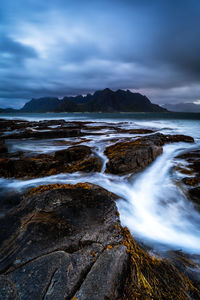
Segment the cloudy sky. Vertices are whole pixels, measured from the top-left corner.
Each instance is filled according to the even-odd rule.
[[[105,1],[87,0],[0,0],[0,107],[20,107],[28,100],[34,97],[49,96],[58,96],[83,94],[107,87],[114,89],[129,89],[140,92],[148,96],[152,102],[161,104],[166,103],[191,102],[200,100],[200,0],[109,0]]]

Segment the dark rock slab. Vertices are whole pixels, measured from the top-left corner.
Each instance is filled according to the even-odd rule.
[[[70,295],[73,295],[78,285],[82,282],[83,278],[88,272],[94,263],[95,259],[91,254],[94,250],[97,256],[102,251],[103,247],[98,244],[92,244],[91,246],[87,246],[75,253],[67,253],[64,251],[58,251],[42,256],[31,261],[23,266],[8,274],[3,278],[9,279],[16,288],[21,299],[59,299],[70,299]]]
[[[110,249],[105,250],[103,254],[98,258],[96,262],[91,269],[79,290],[75,295],[76,300],[85,300],[89,299],[93,300],[116,299],[118,298],[121,292],[120,290],[123,286],[124,280],[123,275],[126,274],[127,264],[128,260],[128,256],[126,252],[126,247],[122,245],[114,247]]]
[[[0,276],[0,300],[21,300],[21,298],[19,296],[16,286],[10,280],[3,276]]]
[[[120,224],[117,209],[114,201],[117,196],[95,185],[89,184],[78,184],[76,185],[59,185],[41,186],[32,190],[27,194],[23,198],[18,206],[10,210],[5,217],[0,219],[1,230],[0,235],[1,244],[0,251],[0,274],[1,298],[6,293],[6,299],[12,299],[15,294],[16,299],[71,299],[81,286],[92,266],[98,262],[96,272],[99,279],[104,277],[105,267],[102,270],[103,262],[109,263],[109,271],[113,266],[114,274],[109,276],[118,284],[122,269],[123,262],[127,257],[124,246],[114,247],[121,243],[123,239],[120,232]],[[113,284],[110,288],[110,294],[113,288]],[[108,292],[109,294],[109,285],[107,285]],[[99,260],[102,254],[103,258]]]

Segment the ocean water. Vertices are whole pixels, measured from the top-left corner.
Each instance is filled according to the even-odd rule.
[[[99,185],[117,194],[120,198],[116,201],[119,211],[122,224],[128,227],[136,238],[147,245],[157,249],[169,249],[182,250],[189,253],[200,254],[200,214],[195,209],[191,201],[189,201],[181,189],[176,185],[172,169],[175,163],[175,157],[186,150],[193,149],[200,149],[200,115],[196,114],[157,114],[153,113],[115,114],[100,114],[79,113],[69,114],[60,113],[58,114],[9,114],[0,116],[2,118],[14,119],[19,118],[33,121],[37,121],[47,119],[64,119],[68,121],[74,120],[98,122],[98,124],[105,124],[118,123],[121,128],[146,128],[155,129],[164,134],[185,134],[194,137],[195,143],[191,144],[183,143],[176,143],[164,146],[163,154],[158,157],[150,166],[136,176],[117,176],[104,173],[107,159],[103,152],[106,146],[110,144],[110,139],[120,136],[111,131],[103,132],[101,136],[90,135],[86,143],[83,139],[83,144],[94,147],[96,153],[103,160],[103,166],[100,173],[85,174],[83,173],[63,174],[28,180],[21,180],[0,178],[0,189],[3,191],[24,191],[28,188],[43,184],[89,182]],[[28,140],[26,141],[20,141],[18,146],[14,145],[10,145],[10,151],[22,150],[43,153],[60,149],[49,141],[40,141]],[[122,137],[129,137],[129,134],[123,134]],[[92,122],[90,126],[95,125]]]

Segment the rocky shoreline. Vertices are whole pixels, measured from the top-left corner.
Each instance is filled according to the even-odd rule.
[[[145,129],[121,129],[118,125],[114,124],[106,126],[89,126],[91,122],[67,122],[60,120],[33,122],[14,120],[11,121],[0,119],[0,176],[7,178],[27,178],[31,178],[58,174],[63,172],[70,173],[78,171],[89,172],[100,172],[102,168],[102,161],[95,153],[93,149],[85,145],[79,145],[87,143],[87,138],[80,140],[81,137],[104,135],[105,131],[118,134],[119,138],[108,141],[112,145],[107,147],[104,152],[108,159],[106,166],[106,172],[120,175],[139,172],[155,160],[156,157],[162,153],[162,146],[167,143],[178,142],[186,142],[190,143],[194,142],[193,138],[185,135],[164,135],[160,133],[154,133],[153,130]],[[24,153],[21,151],[9,153],[5,141],[12,141],[17,144],[19,140],[47,140],[60,139],[65,138],[64,140],[55,140],[54,143],[62,144],[67,149],[54,151],[49,154]],[[79,138],[77,142],[67,142],[66,138]],[[120,134],[127,134],[131,136],[125,139],[120,137]]]
[[[86,183],[79,183],[75,185],[64,184],[41,185],[21,193],[10,193],[2,195],[0,225],[0,299],[4,300],[9,299],[46,299],[81,299],[200,299],[199,281],[199,266],[182,253],[171,252],[171,257],[164,259],[151,255],[143,248],[137,244],[127,228],[123,228],[120,223],[119,213],[116,206],[119,196],[108,191],[97,185]],[[66,122],[62,120],[31,122],[19,120],[6,120],[0,119],[0,176],[6,178],[18,178],[22,179],[43,177],[61,173],[71,173],[79,171],[86,173],[95,172],[101,172],[104,163],[95,148],[86,144],[93,136],[97,137],[109,133],[114,136],[108,136],[104,153],[106,159],[105,173],[121,175],[131,175],[141,171],[154,161],[156,157],[162,153],[162,148],[166,143],[181,142],[194,143],[193,137],[181,135],[166,135],[147,129],[124,129],[119,123],[99,124],[91,122]],[[183,186],[185,191],[199,209],[199,151],[195,150],[184,154],[177,157],[177,164],[173,172],[181,172],[188,175],[180,178],[179,184]],[[30,149],[26,151],[19,150],[15,151],[15,146],[20,142],[44,140],[47,145],[54,145],[53,151],[40,153]]]

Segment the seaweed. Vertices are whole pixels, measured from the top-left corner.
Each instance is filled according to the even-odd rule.
[[[175,300],[194,299],[200,299],[200,291],[194,286],[192,282],[186,275],[179,272],[171,262],[166,259],[160,259],[156,257],[150,256],[149,253],[137,245],[127,228],[122,228],[121,232],[124,238],[123,243],[127,248],[127,252],[129,255],[129,262],[130,260],[129,268],[125,284],[123,296],[122,300],[141,299],[164,299],[168,300],[171,299]]]

